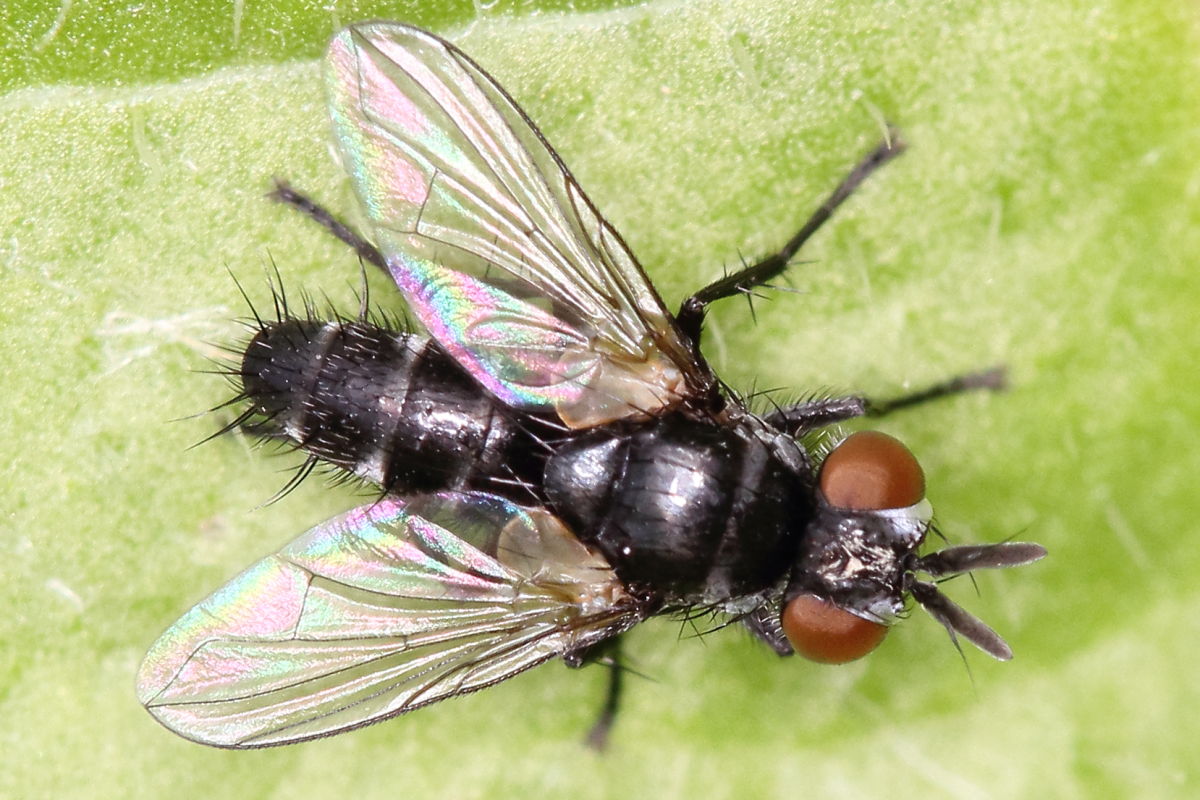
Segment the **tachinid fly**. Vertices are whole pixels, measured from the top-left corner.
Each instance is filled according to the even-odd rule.
[[[377,22],[350,26],[331,41],[325,69],[336,141],[369,226],[369,242],[299,192],[280,184],[276,197],[302,210],[392,277],[429,338],[361,319],[324,322],[287,315],[259,324],[237,371],[247,409],[238,423],[382,487],[382,498],[329,520],[253,566],[184,615],[149,651],[138,674],[138,697],[160,722],[190,740],[234,749],[279,744],[340,732],[491,685],[554,657],[573,665],[614,657],[616,637],[648,616],[703,610],[727,614],[783,656],[796,651],[820,662],[845,662],[870,652],[912,597],[948,629],[1001,660],[1012,654],[1000,637],[921,578],[1030,563],[1046,554],[1039,545],[1018,543],[955,547],[920,556],[932,520],[920,467],[905,446],[883,434],[862,431],[845,438],[824,456],[801,445],[801,438],[841,421],[996,382],[995,372],[966,377],[884,405],[853,397],[819,399],[756,416],[713,373],[698,348],[706,305],[777,278],[804,242],[871,172],[903,149],[894,134],[868,154],[780,252],[701,289],[671,315],[618,233],[604,220],[528,117],[499,85],[461,51],[432,34],[400,24]],[[612,669],[609,702],[594,734],[601,739],[615,707],[620,669]]]

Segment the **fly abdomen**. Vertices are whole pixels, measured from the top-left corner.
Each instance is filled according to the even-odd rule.
[[[285,440],[321,460],[337,466],[390,491],[431,491],[466,488],[482,476],[496,475],[510,458],[518,433],[485,392],[434,343],[423,337],[358,322],[325,322],[296,319],[263,325],[246,348],[241,367],[242,390],[255,411],[247,429],[265,436]]]

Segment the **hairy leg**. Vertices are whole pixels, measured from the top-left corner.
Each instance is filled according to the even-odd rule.
[[[912,407],[942,398],[976,390],[999,391],[1006,387],[1006,372],[1002,366],[956,377],[895,398],[876,400],[856,395],[815,400],[779,409],[765,417],[774,426],[797,435],[850,419],[863,416],[880,417],[901,409]]]
[[[832,215],[873,172],[903,152],[906,146],[896,130],[889,128],[888,136],[864,156],[788,242],[779,250],[760,261],[728,275],[699,290],[684,301],[677,316],[677,321],[683,331],[698,347],[706,306],[719,299],[746,292],[775,278],[787,269],[791,260],[802,246]]]

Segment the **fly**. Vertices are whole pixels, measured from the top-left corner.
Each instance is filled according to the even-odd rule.
[[[859,431],[824,449],[801,444],[838,422],[998,382],[995,372],[961,378],[886,404],[855,396],[817,399],[757,415],[712,372],[699,347],[706,306],[770,281],[867,176],[904,149],[894,134],[870,151],[781,251],[697,291],[672,315],[618,233],[603,218],[536,127],[499,84],[451,43],[403,23],[373,22],[351,26],[334,37],[324,61],[330,112],[341,158],[366,216],[369,240],[305,196],[281,183],[275,196],[307,214],[392,277],[427,336],[360,318],[325,320],[282,313],[258,324],[235,372],[246,408],[236,424],[306,451],[306,469],[323,462],[382,487],[382,498],[327,521],[254,565],[184,615],[150,648],[137,677],[138,697],[156,719],[187,739],[232,749],[276,745],[338,733],[491,685],[553,658],[574,665],[616,658],[617,636],[651,616],[706,611],[726,614],[780,654],[836,663],[859,658],[877,645],[912,597],[949,631],[1003,661],[1012,653],[996,632],[946,598],[929,578],[1027,564],[1046,555],[1038,544],[1014,543],[952,547],[920,556],[933,517],[920,466],[905,445],[884,434]],[[608,701],[592,740],[602,741],[616,708],[620,671],[613,668]]]

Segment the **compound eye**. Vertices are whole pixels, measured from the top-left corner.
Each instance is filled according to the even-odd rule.
[[[879,510],[905,508],[921,501],[925,493],[925,483],[923,471],[911,451],[894,437],[875,431],[860,431],[850,435],[831,452],[822,465],[820,475],[820,489],[826,500],[832,506],[856,510]]]
[[[859,617],[811,594],[802,594],[787,602],[781,617],[783,631],[798,654],[814,662],[830,664],[845,663],[865,656],[880,644],[887,632],[887,626]]]

